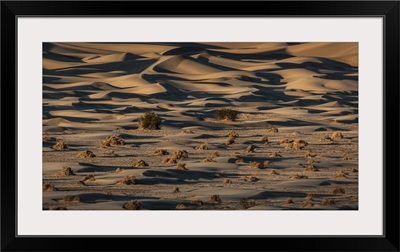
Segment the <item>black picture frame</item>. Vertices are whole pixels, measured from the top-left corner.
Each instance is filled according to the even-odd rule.
[[[194,2],[196,1],[176,2],[165,1],[159,2],[119,1],[1,1],[1,157],[1,251],[121,251],[132,250],[155,251],[220,251],[224,250],[237,251],[350,251],[399,251],[399,103],[399,24],[400,2],[396,1],[250,1]],[[258,16],[262,17],[275,16],[379,16],[384,17],[384,107],[384,146],[383,152],[384,160],[384,236],[337,236],[333,237],[285,236],[281,237],[271,236],[193,236],[103,237],[95,236],[73,237],[21,237],[16,235],[16,213],[18,206],[16,201],[17,139],[17,85],[16,81],[17,65],[16,49],[17,17],[22,16],[65,16],[65,15],[94,17],[119,16],[210,16],[225,17]],[[182,246],[182,241],[190,243],[190,247]]]

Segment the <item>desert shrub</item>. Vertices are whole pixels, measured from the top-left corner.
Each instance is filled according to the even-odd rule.
[[[132,163],[133,168],[134,167],[143,167],[148,166],[150,165],[143,160],[139,160]]]
[[[245,152],[250,153],[254,153],[255,151],[255,146],[251,145],[247,147],[245,151]]]
[[[268,142],[268,137],[269,136],[265,135],[263,136],[258,140],[266,143]]]
[[[86,175],[82,181],[84,182],[89,181],[95,181],[96,180],[94,176],[95,175]]]
[[[181,131],[181,134],[194,134],[194,132],[193,131],[188,129],[185,129]]]
[[[304,208],[310,208],[314,207],[314,203],[310,201],[306,201],[302,206]]]
[[[336,187],[329,192],[332,194],[345,194],[345,190],[343,188],[339,187]]]
[[[222,201],[219,195],[212,195],[208,201],[208,202],[213,203],[222,203]]]
[[[308,171],[315,172],[320,170],[314,166],[316,165],[313,164],[311,164],[307,166],[306,167],[304,170],[304,171]]]
[[[208,150],[208,148],[206,144],[202,144],[198,146],[194,149],[199,150]]]
[[[178,163],[176,167],[177,170],[189,170],[186,168],[186,164],[184,163]]]
[[[290,198],[289,197],[286,201],[286,204],[294,204],[293,200]]]
[[[163,159],[161,163],[164,164],[173,164],[177,163],[177,159],[172,157],[167,157],[163,158]]]
[[[274,158],[275,157],[283,157],[277,152],[273,152],[269,154],[268,157]]]
[[[174,193],[179,193],[180,191],[181,190],[177,187],[174,187],[172,191]]]
[[[208,162],[217,162],[211,158],[206,158],[202,160],[203,163]]]
[[[215,113],[215,117],[217,120],[224,121],[235,121],[237,117],[238,113],[237,111],[232,109],[226,108],[220,108],[222,109],[218,109]]]
[[[52,148],[56,150],[65,150],[69,148],[65,141],[59,140]]]
[[[103,148],[116,145],[125,145],[125,140],[122,138],[116,135],[115,135],[108,137],[102,141],[101,142],[99,146],[99,147]]]
[[[243,180],[249,182],[255,182],[259,180],[257,177],[253,176],[247,176],[243,177]]]
[[[138,124],[139,129],[146,130],[144,129],[154,130],[158,130],[160,129],[161,121],[162,121],[160,117],[153,112],[147,112],[139,119]]]
[[[77,157],[84,158],[90,158],[95,157],[95,155],[92,151],[86,150],[84,150],[78,154]]]
[[[121,184],[128,185],[136,184],[136,177],[132,175],[127,175],[129,176],[126,176],[122,179],[117,181],[117,184]]]
[[[43,136],[42,140],[46,142],[47,141],[54,141],[54,142],[58,140],[54,137],[50,136]]]
[[[334,199],[329,199],[325,198],[322,203],[324,205],[332,205],[330,206],[335,205],[335,203]]]
[[[211,157],[220,157],[220,153],[218,151],[214,151],[211,153]]]
[[[293,146],[292,148],[296,150],[302,149],[308,145],[308,143],[306,141],[302,140],[296,140],[293,142]]]
[[[119,173],[123,171],[124,170],[118,167],[115,171],[117,173]]]
[[[273,176],[274,175],[279,175],[281,174],[275,171],[276,170],[271,170],[269,174]]]
[[[163,149],[158,149],[152,154],[159,155],[168,155],[169,153],[167,150]]]
[[[236,137],[228,137],[225,142],[225,145],[229,145],[234,144],[236,143],[235,138]]]
[[[242,164],[246,162],[242,159],[239,159],[234,162],[237,164]]]
[[[232,184],[232,180],[228,178],[226,178],[226,180],[225,178],[223,182],[226,184]]]
[[[224,136],[228,137],[235,137],[233,138],[239,137],[239,134],[233,130],[229,131],[231,132],[227,132],[229,133]]]
[[[142,210],[143,208],[142,203],[136,200],[132,200],[128,202],[123,206],[123,209],[130,210]]]
[[[292,176],[289,176],[289,179],[308,179],[308,177],[303,175],[297,174],[296,174]]]
[[[67,202],[81,202],[81,200],[79,196],[75,196],[69,195],[67,196],[66,196],[60,200],[58,201]]]
[[[255,161],[253,161],[249,163],[249,167],[252,168],[264,169],[264,165],[259,162]]]
[[[338,132],[334,132],[331,137],[331,139],[337,140],[338,139],[342,139],[343,137],[342,133]]]
[[[277,133],[280,131],[276,128],[274,127],[270,127],[272,128],[269,128],[267,132],[270,133]]]
[[[335,177],[336,178],[347,178],[349,177],[345,176],[349,174],[347,173],[342,170],[336,174]]]
[[[42,185],[43,192],[44,191],[55,191],[58,189],[55,187],[50,183],[46,183]]]
[[[177,159],[188,158],[188,152],[185,150],[178,150],[173,153],[173,157]]]
[[[75,175],[73,171],[70,167],[66,166],[62,167],[62,174],[68,176]]]

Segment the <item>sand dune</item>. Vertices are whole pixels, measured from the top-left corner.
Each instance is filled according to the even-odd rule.
[[[176,210],[257,210],[358,209],[358,43],[281,43],[259,42],[228,43],[224,42],[193,43],[43,43],[43,184],[50,183],[43,191],[43,209],[63,208],[81,210],[123,210],[128,201],[137,200],[145,210],[159,209]],[[139,130],[137,121],[146,111],[153,111],[162,118],[161,130],[147,131]],[[239,112],[237,120],[232,122],[217,121],[214,116],[216,110],[223,107],[234,108]],[[185,169],[162,160],[178,150],[186,150],[189,157],[178,160]],[[124,145],[99,146],[103,140],[114,135],[124,138]],[[231,129],[240,134],[232,145],[225,145],[226,135]],[[289,144],[296,140],[305,140],[309,145],[296,150]],[[61,151],[54,148],[58,141],[64,141],[69,147]],[[84,150],[91,151],[94,156],[83,158],[77,156]],[[167,151],[168,155],[153,154],[158,148]],[[142,159],[148,166],[138,167],[133,164]],[[251,167],[252,162],[261,162],[263,169]],[[333,132],[342,132],[342,138],[332,139]],[[63,167],[70,167],[73,175],[63,173]],[[254,151],[246,152],[247,146],[253,146]],[[274,126],[279,132],[269,131]],[[268,141],[260,139],[267,135]],[[280,143],[287,138],[288,143]]]

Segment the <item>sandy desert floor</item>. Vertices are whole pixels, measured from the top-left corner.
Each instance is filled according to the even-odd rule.
[[[358,209],[358,43],[352,43],[88,43],[43,43],[43,210],[123,210],[127,209],[162,210],[271,210]],[[138,130],[138,120],[146,111],[153,111],[163,119],[160,130]],[[215,120],[214,115],[219,108],[232,108],[239,112],[237,120],[232,122]],[[100,147],[101,141],[114,135],[124,140],[120,144]],[[169,164],[162,161],[179,149],[188,155]],[[232,130],[238,135],[232,144],[226,145],[227,136]],[[95,154],[90,157],[77,157],[85,149]],[[62,141],[69,147],[59,150],[53,146]],[[158,149],[167,152],[155,154]]]

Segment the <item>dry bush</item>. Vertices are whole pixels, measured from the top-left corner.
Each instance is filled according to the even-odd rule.
[[[237,117],[238,113],[236,110],[227,108],[221,108],[223,109],[218,109],[215,113],[215,118],[220,121],[235,121]]]
[[[217,162],[211,158],[206,158],[202,160],[203,163],[208,162]]]
[[[177,170],[189,170],[186,168],[186,164],[184,163],[178,163],[176,167]]]
[[[335,203],[334,199],[329,199],[325,198],[322,203],[324,205],[331,205],[329,206],[335,205]]]
[[[219,195],[212,195],[208,201],[210,203],[222,203],[222,201]]]
[[[308,145],[308,143],[306,141],[302,140],[296,140],[293,142],[293,146],[292,148],[296,150],[298,150],[302,149]]]
[[[314,203],[310,201],[306,201],[302,206],[304,208],[313,208],[314,207]]]
[[[304,175],[296,174],[292,176],[289,176],[289,179],[308,179],[308,177]]]
[[[185,204],[181,203],[180,203],[174,208],[177,209],[186,209],[187,207]]]
[[[131,185],[136,184],[136,177],[132,175],[127,175],[129,176],[126,176],[122,179],[117,181],[116,183],[118,184]]]
[[[239,159],[234,162],[237,164],[241,164],[245,163],[243,159]]]
[[[76,184],[79,185],[86,186],[86,183],[83,181],[77,181]]]
[[[280,175],[280,173],[276,172],[278,171],[272,170],[271,170],[269,174],[272,175]]]
[[[320,142],[325,141],[333,141],[333,139],[327,134],[324,136],[319,140]]]
[[[220,157],[220,153],[218,151],[214,151],[211,153],[211,157]]]
[[[259,162],[255,161],[253,161],[249,163],[249,167],[252,168],[264,169],[264,165]]]
[[[43,192],[44,191],[57,191],[57,188],[50,183],[46,183],[42,185]]]
[[[246,198],[242,198],[240,201],[240,205],[241,204],[243,209],[247,209],[251,207],[255,206],[255,202],[248,202],[250,201]]]
[[[178,187],[174,187],[172,191],[172,193],[180,193],[180,189]]]
[[[125,145],[125,140],[122,138],[116,135],[115,135],[108,137],[101,141],[99,147],[102,148],[118,145]]]
[[[255,182],[259,180],[257,177],[253,176],[246,176],[242,177],[244,181],[251,182]]]
[[[139,160],[132,163],[133,168],[134,167],[143,167],[148,166],[150,165],[143,160]]]
[[[115,171],[117,173],[119,173],[123,171],[124,170],[118,167]]]
[[[268,140],[268,136],[266,135],[262,136],[259,140],[259,141],[266,142],[267,144]]]
[[[76,196],[68,195],[58,201],[65,202],[81,202],[81,200],[79,196]]]
[[[69,148],[65,141],[60,140],[59,139],[55,145],[54,144],[52,148],[56,150],[67,150]]]
[[[177,159],[172,157],[167,157],[163,158],[163,159],[161,163],[164,164],[173,164],[177,163]]]
[[[160,117],[153,112],[147,112],[139,119],[138,124],[138,128],[142,130],[158,130],[160,129],[161,121],[162,121]]]
[[[313,164],[311,164],[307,166],[306,167],[304,170],[304,171],[308,171],[315,172],[320,170],[314,166],[316,165]]]
[[[354,168],[353,167],[352,172],[357,173],[358,173],[358,169]]]
[[[84,182],[91,181],[95,181],[96,180],[94,176],[95,175],[86,175],[82,181]]]
[[[183,134],[194,134],[194,132],[193,131],[188,129],[185,129],[180,132]]]
[[[269,128],[267,132],[270,133],[277,133],[280,131],[276,128],[274,127],[270,127],[272,128]]]
[[[250,153],[254,153],[255,151],[255,146],[251,145],[247,147],[245,151],[245,152]]]
[[[314,201],[313,196],[314,198],[314,194],[312,193],[308,193],[306,197],[304,198],[308,201]]]
[[[163,149],[158,149],[152,154],[157,155],[169,155],[169,152],[167,150]]]
[[[226,134],[225,137],[231,137],[235,138],[239,137],[239,134],[233,130],[232,130]]]
[[[331,139],[335,140],[340,139],[344,138],[343,137],[342,133],[338,132],[335,132],[331,135]]]
[[[188,158],[188,152],[185,150],[178,150],[173,153],[173,157],[176,159]]]
[[[281,146],[282,145],[284,145],[288,144],[293,143],[293,140],[284,139],[280,141]]]
[[[227,179],[224,179],[223,183],[228,184],[232,184],[232,180],[229,179],[229,178],[225,178]]]
[[[289,197],[286,201],[286,204],[294,204],[293,200],[290,198]]]
[[[237,143],[238,142],[236,142],[234,137],[228,137],[225,142],[225,145],[229,145]]]
[[[75,175],[73,171],[70,167],[66,166],[63,166],[62,169],[62,174],[66,176],[70,176]]]
[[[86,150],[84,150],[78,154],[77,157],[82,158],[89,158],[96,157],[96,156],[92,151]]]
[[[267,156],[273,158],[278,157],[283,157],[278,153],[280,152],[273,152]]]
[[[136,200],[132,200],[128,202],[123,206],[123,209],[130,210],[142,210],[143,208],[143,207],[142,203]]]
[[[345,190],[343,188],[339,187],[336,187],[329,192],[332,194],[345,194]]]
[[[232,153],[231,156],[237,157],[237,156],[241,154],[240,152],[236,151]]]
[[[342,170],[336,174],[335,177],[336,178],[347,178],[349,177],[345,176],[349,174],[347,173]]]
[[[208,150],[208,148],[206,144],[202,144],[198,146],[194,149],[197,150]]]
[[[192,203],[190,204],[199,205],[203,205],[204,204],[202,200],[195,200],[190,202]]]
[[[310,152],[312,151],[307,151],[305,155],[305,157],[309,157],[313,158],[317,156],[317,154],[315,153]]]

